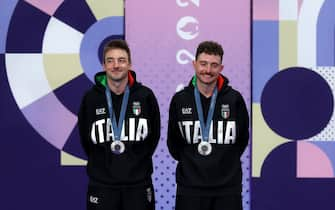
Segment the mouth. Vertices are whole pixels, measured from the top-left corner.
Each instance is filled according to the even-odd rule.
[[[208,74],[203,74],[202,76],[206,78],[210,78],[214,75]]]
[[[123,71],[120,69],[110,69],[109,72],[114,73],[118,73]]]

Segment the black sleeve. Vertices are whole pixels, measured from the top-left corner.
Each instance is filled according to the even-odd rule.
[[[89,127],[87,119],[87,115],[86,100],[86,93],[82,100],[80,107],[80,109],[78,115],[78,125],[80,137],[80,141],[85,153],[88,157],[89,149]]]
[[[150,142],[149,152],[150,156],[152,156],[158,144],[160,138],[160,134],[161,124],[159,107],[157,101],[156,97],[154,95],[152,91],[149,97],[149,103],[151,108],[150,117],[150,123],[152,127],[152,131],[150,135],[147,140]]]
[[[237,119],[239,132],[238,133],[238,142],[240,149],[240,155],[242,155],[244,151],[248,144],[249,138],[249,118],[248,113],[245,102],[242,96],[239,93],[239,99],[237,105],[238,106],[237,113]]]
[[[167,145],[170,153],[175,160],[180,160],[180,152],[183,146],[183,140],[181,135],[180,130],[178,126],[177,116],[177,110],[175,102],[175,99],[173,98],[170,104],[169,113],[168,130],[167,141]]]

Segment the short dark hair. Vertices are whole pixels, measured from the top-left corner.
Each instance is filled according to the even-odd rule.
[[[104,46],[103,55],[103,63],[105,63],[105,58],[107,51],[111,50],[112,49],[121,49],[126,51],[128,55],[128,60],[130,64],[131,62],[131,56],[129,47],[126,41],[121,39],[114,39],[109,42]]]
[[[220,56],[222,63],[222,60],[224,52],[222,46],[216,42],[212,41],[204,41],[199,44],[197,49],[196,51],[196,55],[195,57],[197,61],[198,57],[201,53],[205,53],[211,55],[216,55]]]

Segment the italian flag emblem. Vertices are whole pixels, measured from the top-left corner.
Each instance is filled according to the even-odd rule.
[[[140,102],[135,102],[137,101],[133,102],[132,111],[133,109],[133,114],[137,116],[139,116],[141,113],[141,106]]]

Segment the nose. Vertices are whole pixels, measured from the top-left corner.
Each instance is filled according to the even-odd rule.
[[[113,63],[114,68],[120,67],[119,66],[119,61],[115,60]]]
[[[211,71],[211,66],[210,65],[206,65],[205,69],[205,73],[210,73]]]

